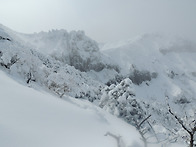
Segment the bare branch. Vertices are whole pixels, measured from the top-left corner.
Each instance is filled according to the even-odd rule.
[[[110,136],[114,138],[117,142],[117,146],[120,147],[124,147],[123,142],[122,144],[121,136],[118,136],[113,134],[109,132],[108,132],[103,136]]]
[[[155,131],[149,121],[147,121],[148,124],[153,132],[154,135],[157,140],[158,143],[159,141],[159,140],[155,132]]]
[[[169,104],[168,102],[168,106],[169,112],[173,117],[174,115],[174,117],[184,130],[188,132],[186,133],[192,134],[190,130],[188,130],[188,128],[184,125],[182,120],[175,114],[174,113],[171,109],[170,105]]]
[[[167,103],[168,107],[169,111],[168,109],[169,112],[176,120],[181,126],[189,135],[189,147],[193,147],[194,145],[194,137],[196,130],[196,126],[193,127],[193,128],[190,126],[192,122],[188,124],[190,127],[190,131],[187,126],[185,126],[184,122],[182,121],[184,120],[182,120],[172,111],[170,106],[169,103]],[[185,115],[186,119],[185,122],[188,121],[188,118],[186,113],[185,112],[186,117]]]
[[[138,130],[141,126],[141,125],[151,117],[151,114],[147,117],[141,122],[140,123],[137,127],[138,127]]]

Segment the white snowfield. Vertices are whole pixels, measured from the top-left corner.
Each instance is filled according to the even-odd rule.
[[[129,72],[132,67],[130,66],[134,65],[137,69],[142,70],[146,70],[164,73],[167,69],[169,70],[173,70],[177,72],[182,72],[182,70],[187,73],[191,74],[191,72],[195,72],[195,68],[196,58],[195,59],[196,51],[196,43],[192,41],[182,37],[173,37],[156,33],[158,34],[145,34],[135,38],[135,39],[124,41],[112,43],[106,43],[101,49],[105,54],[116,60],[116,61],[125,72]]]
[[[104,111],[88,102],[79,100],[67,96],[67,101],[48,94],[42,91],[37,91],[31,88],[19,84],[5,74],[4,72],[0,71],[0,142],[0,146],[3,147],[113,147],[117,146],[117,141],[111,134],[117,136],[121,136],[120,141],[122,147],[142,147],[142,143],[139,135],[135,129],[121,120],[110,115],[105,112]],[[108,131],[110,135],[105,136]]]
[[[195,99],[196,91],[196,43],[187,39],[179,37],[173,37],[160,34],[146,34],[133,40],[122,41],[118,43],[109,43],[104,45],[101,50],[107,55],[116,60],[121,68],[123,73],[127,74],[134,71],[134,69],[141,71],[147,71],[157,73],[157,77],[148,82],[147,81],[148,85],[144,82],[138,86],[135,86],[136,95],[138,98],[151,99],[158,101],[165,101],[165,93],[171,97],[181,97],[182,94],[189,98]]]
[[[169,96],[174,103],[182,100],[186,100],[194,106],[196,101],[196,70],[195,66],[196,60],[196,44],[182,39],[172,40],[169,38],[157,35],[146,35],[130,41],[104,45],[100,53],[97,43],[89,38],[82,32],[72,32],[68,33],[64,30],[55,30],[47,33],[43,32],[36,34],[28,35],[20,34],[0,25],[0,129],[0,147],[143,147],[143,143],[140,136],[134,127],[117,118],[112,116],[103,110],[90,103],[80,99],[87,99],[95,104],[99,105],[102,89],[107,85],[103,84],[116,77],[117,71],[115,67],[120,67],[120,75],[127,77],[132,76],[136,70],[135,80],[138,76],[142,77],[149,76],[140,83],[131,83],[133,89],[134,99],[145,101],[158,110],[160,109],[159,105],[165,108],[165,97]],[[161,118],[156,116],[156,112],[152,112],[155,121]],[[50,95],[48,92],[56,94],[63,99]],[[149,144],[149,147],[160,147],[156,144]],[[85,72],[80,72],[87,68],[90,69]],[[164,147],[169,147],[166,143]],[[75,99],[71,97],[80,98]],[[174,147],[181,147],[177,145]]]

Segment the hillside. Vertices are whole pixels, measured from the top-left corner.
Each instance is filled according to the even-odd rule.
[[[3,26],[0,30],[0,37],[8,38],[12,41],[6,40],[0,40],[0,62],[1,66],[0,68],[8,72],[15,77],[18,77],[19,80],[26,83],[28,86],[32,86],[36,84],[40,85],[41,87],[54,93],[61,97],[65,94],[70,96],[84,98],[85,95],[90,91],[95,95],[93,99],[89,98],[92,101],[97,98],[93,91],[97,91],[101,87],[104,85],[99,82],[94,80],[85,73],[78,70],[74,67],[55,58],[48,54],[44,54],[40,51],[36,50],[36,48],[30,47],[32,44],[28,44],[20,38],[21,34],[15,32]],[[65,50],[66,52],[66,47]]]
[[[122,121],[110,115],[88,102],[74,99],[70,97],[66,97],[66,101],[53,96],[43,91],[38,91],[27,87],[16,82],[3,72],[0,70],[0,90],[1,88],[0,97],[0,142],[0,146],[5,147],[43,147],[52,147],[56,146],[60,147],[69,146],[76,147],[80,146],[82,147],[86,146],[103,147],[112,147],[116,145],[116,139],[110,136],[103,136],[108,132],[109,132],[117,136],[121,136],[124,145],[132,147],[141,147],[139,135],[135,129]]]
[[[180,37],[170,37],[158,34],[146,34],[138,38],[117,43],[105,44],[101,50],[105,54],[116,60],[121,68],[121,75],[125,76],[130,78],[134,84],[136,91],[136,96],[142,98],[147,99],[160,100],[158,101],[164,100],[166,94],[171,97],[178,98],[184,96],[195,100],[196,90],[196,70],[195,66],[196,60],[196,45],[195,43]]]
[[[159,34],[147,34],[130,40],[106,44],[101,49],[103,53],[116,60],[116,61],[121,69],[121,73],[113,79],[109,80],[106,84],[110,87],[104,89],[101,101],[101,106],[107,111],[123,119],[134,126],[137,126],[145,118],[150,117],[148,121],[149,121],[153,129],[147,124],[145,125],[145,129],[149,129],[153,132],[167,134],[168,138],[171,142],[185,141],[189,144],[194,144],[191,140],[189,131],[193,130],[193,140],[195,140],[195,136],[194,132],[196,125],[195,121],[196,119],[195,111],[196,99],[196,75],[195,77],[196,69],[195,67],[196,63],[196,44],[193,42],[184,38],[178,37],[170,37]],[[155,135],[158,140],[159,136]],[[164,132],[165,129],[169,131]]]
[[[3,89],[2,96],[2,112],[7,111],[12,106],[21,107],[29,112],[32,116],[38,116],[38,127],[47,121],[49,124],[48,128],[54,124],[54,128],[57,134],[57,124],[63,127],[65,121],[63,118],[62,125],[59,121],[63,116],[63,111],[72,112],[73,110],[74,116],[72,122],[81,122],[82,117],[86,118],[82,124],[87,124],[87,115],[100,116],[101,118],[90,120],[94,124],[110,126],[114,123],[119,122],[118,118],[125,121],[124,123],[132,129],[135,128],[139,136],[136,137],[137,142],[151,146],[172,146],[185,143],[189,144],[190,138],[188,130],[194,130],[195,125],[196,83],[195,57],[196,53],[196,44],[183,38],[174,38],[157,34],[146,34],[135,39],[113,43],[104,44],[100,50],[98,44],[87,36],[81,31],[76,31],[68,32],[65,30],[56,30],[31,34],[21,34],[1,25],[0,28],[0,67],[2,78],[1,88]],[[27,118],[33,122],[37,118],[30,119],[26,112],[16,111],[12,111],[10,115],[23,116],[25,122]],[[124,136],[122,131],[117,129],[115,133],[113,130],[107,136],[115,139],[115,134]],[[127,147],[129,147],[133,144],[135,139],[128,141],[130,136],[124,138]],[[110,122],[110,116],[107,112],[117,117]],[[72,119],[70,114],[67,113],[67,118]],[[21,123],[17,118],[13,117],[16,122]],[[15,103],[8,103],[9,98]],[[83,136],[90,136],[89,134],[93,133],[97,134],[96,131]],[[10,127],[18,128],[11,123]],[[47,111],[54,115],[48,116]],[[102,120],[102,114],[107,117]],[[30,105],[26,105],[32,102],[32,110]],[[55,115],[52,111],[56,112],[60,115]],[[87,144],[84,146],[92,146],[92,144]],[[47,116],[42,119],[43,114]],[[80,127],[85,129],[88,129],[84,126]],[[48,139],[53,140],[50,135]],[[41,109],[46,107],[46,111]],[[8,136],[15,133],[11,132]],[[61,133],[64,136],[69,135]],[[27,104],[20,105],[24,102]],[[39,97],[40,101],[35,97]],[[4,100],[6,104],[4,108]],[[93,104],[84,101],[86,100]],[[36,105],[39,106],[36,110]],[[14,92],[7,92],[10,90]],[[54,104],[47,104],[51,102]],[[135,145],[133,147],[140,147]]]

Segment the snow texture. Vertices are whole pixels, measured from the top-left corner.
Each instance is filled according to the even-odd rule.
[[[0,97],[0,142],[0,146],[5,147],[43,147],[52,147],[56,146],[61,147],[67,146],[78,147],[91,147],[89,146],[98,147],[112,147],[116,146],[116,140],[108,136],[103,136],[108,132],[121,137],[125,145],[131,147],[136,147],[135,144],[137,144],[137,147],[143,147],[138,133],[133,127],[114,117],[88,102],[67,97],[66,101],[53,96],[43,91],[37,91],[31,88],[29,88],[16,82],[9,77],[4,72],[0,71],[0,90],[1,88]]]
[[[95,146],[111,146],[142,147],[141,135],[135,129],[140,122],[149,116],[148,123],[144,123],[143,129],[148,131],[148,135],[153,136],[152,143],[157,139],[159,143],[154,146],[169,146],[171,141],[175,140],[178,144],[189,140],[186,133],[168,112],[168,104],[174,113],[178,115],[187,126],[195,119],[196,72],[195,66],[196,60],[196,44],[188,40],[181,38],[172,38],[158,34],[146,34],[135,39],[102,45],[100,50],[98,44],[87,36],[81,31],[73,31],[69,33],[64,30],[53,30],[49,32],[43,32],[32,34],[23,34],[15,32],[0,24],[0,90],[0,116],[0,146],[43,146]],[[128,124],[108,114],[105,110],[128,122]],[[92,101],[93,105],[85,100]],[[151,131],[148,128],[150,123]],[[100,106],[103,110],[95,106]],[[153,147],[153,143],[149,146]],[[173,131],[174,136],[170,131]]]

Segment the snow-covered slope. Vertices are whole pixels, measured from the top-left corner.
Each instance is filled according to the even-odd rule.
[[[175,112],[183,112],[178,115],[187,124],[196,119],[194,114],[196,101],[195,97],[196,93],[196,71],[195,69],[196,57],[195,43],[181,38],[171,38],[156,34],[152,35],[145,35],[132,40],[123,41],[118,43],[104,45],[100,52],[96,42],[87,37],[82,31],[73,31],[69,33],[64,30],[55,30],[48,32],[44,32],[27,35],[15,32],[1,25],[0,26],[0,70],[5,72],[16,81],[23,84],[24,86],[18,84],[9,78],[2,72],[0,72],[2,79],[0,97],[2,101],[2,114],[5,110],[10,118],[10,123],[6,126],[6,119],[4,119],[2,128],[6,131],[7,137],[14,135],[18,132],[25,138],[23,134],[31,132],[27,142],[33,142],[33,138],[40,143],[46,134],[49,145],[53,137],[60,144],[70,137],[68,134],[72,133],[69,128],[61,129],[68,120],[73,119],[68,125],[72,129],[71,122],[76,126],[77,122],[85,125],[78,129],[80,133],[76,135],[76,138],[83,137],[82,142],[92,135],[82,136],[86,124],[89,123],[96,126],[90,126],[91,134],[95,133],[99,135],[100,131],[106,133],[104,128],[97,132],[93,129],[100,125],[105,127],[109,132],[107,137],[113,139],[121,135],[125,141],[126,147],[131,147],[132,141],[123,136],[125,132],[130,135],[128,130],[121,133],[122,129],[115,129],[120,124],[118,119],[113,118],[104,112],[88,103],[75,100],[69,97],[84,99],[90,101],[116,116],[122,118],[131,125],[135,126],[143,140],[152,143],[159,143],[166,146],[175,140],[179,142],[188,142],[189,138],[185,130],[175,123],[175,119],[168,112],[168,105],[170,105]],[[70,138],[67,142],[69,146],[78,146],[79,142],[71,142],[72,138],[76,133],[74,131]],[[56,99],[45,92],[50,92],[67,101]],[[41,135],[34,135],[44,128]],[[84,146],[96,146],[88,142]],[[97,142],[100,142],[106,138],[102,136]],[[52,134],[48,131],[54,123],[54,128],[51,128]],[[21,142],[20,138],[16,138],[16,142]],[[16,126],[11,122],[16,119]],[[92,124],[90,121],[89,117],[93,117]],[[9,108],[17,108],[16,112]],[[58,132],[60,136],[54,137]],[[2,118],[7,118],[5,113]],[[33,126],[33,131],[28,123]],[[25,85],[33,89],[25,88]],[[39,92],[32,89],[38,90],[42,92]]]
[[[144,124],[144,129],[148,130],[146,134],[148,134],[150,129],[159,134],[164,132],[166,140],[170,140],[188,142],[191,140],[186,130],[181,127],[185,125],[188,130],[193,130],[195,123],[196,117],[195,113],[196,97],[196,45],[194,42],[178,37],[170,37],[157,34],[147,34],[135,39],[115,43],[106,44],[101,48],[102,52],[116,60],[121,68],[121,73],[113,79],[107,82],[108,87],[103,90],[103,93],[100,106],[115,115],[122,118],[126,121],[137,126],[139,118],[145,119],[150,115],[149,121],[152,127],[153,128],[147,129],[149,128],[148,124]],[[184,125],[180,125],[181,121]],[[157,139],[160,138],[155,135]],[[168,130],[170,131],[163,131]]]
[[[106,68],[107,69],[111,69],[118,70],[118,67],[117,67],[113,64],[109,58],[102,54],[99,50],[99,48],[96,42],[88,37],[87,37],[83,31],[72,31],[69,33],[65,30],[51,30],[53,31],[37,33],[29,35],[22,34],[18,34],[18,36],[23,42],[24,43],[30,47],[35,49],[39,52],[50,55],[51,56],[57,60],[75,67],[75,68],[80,70],[81,71],[88,71],[93,70],[98,72]]]
[[[196,53],[196,43],[190,41],[179,37],[170,37],[165,35],[157,34],[145,34],[145,35],[138,37],[135,39],[125,41],[117,43],[105,44],[102,48],[101,50],[106,54],[114,59],[120,64],[123,69],[129,71],[132,65],[136,66],[138,69],[143,70],[160,71],[164,71],[168,68],[175,68],[175,70],[179,69],[180,70],[182,69],[187,70],[192,68],[194,70],[193,66],[196,60],[194,56]]]
[[[165,100],[165,94],[176,98],[185,96],[191,99],[195,99],[196,91],[196,75],[195,77],[196,69],[195,67],[196,63],[196,45],[195,43],[185,39],[177,37],[176,38],[172,37],[165,36],[158,34],[147,34],[142,36],[135,39],[117,43],[113,44],[106,44],[102,49],[103,52],[112,58],[116,60],[122,69],[121,73],[126,76],[130,77],[135,84],[136,96],[144,99]]]
[[[0,71],[0,135],[0,147],[52,147],[66,147],[112,147],[116,146],[116,139],[109,135],[105,136],[107,132],[117,136],[121,136],[121,143],[125,145],[123,147],[141,147],[142,145],[139,135],[135,129],[129,125],[101,110],[97,107],[85,101],[78,100],[68,97],[67,97],[66,101],[50,95],[45,92],[35,90],[19,84],[6,75],[4,72]]]
[[[2,39],[0,41],[0,68],[8,72],[15,77],[16,77],[30,86],[33,86],[33,84],[37,84],[44,88],[49,90],[57,94],[61,97],[64,95],[69,95],[74,97],[85,98],[88,92],[90,102],[97,99],[97,94],[93,93],[104,85],[99,82],[94,80],[85,73],[78,70],[74,67],[54,58],[47,54],[34,50],[36,49],[31,47],[30,48],[31,44],[24,43],[23,39],[20,38],[21,34],[15,32],[1,25],[0,30],[0,36],[1,36],[10,40]]]

